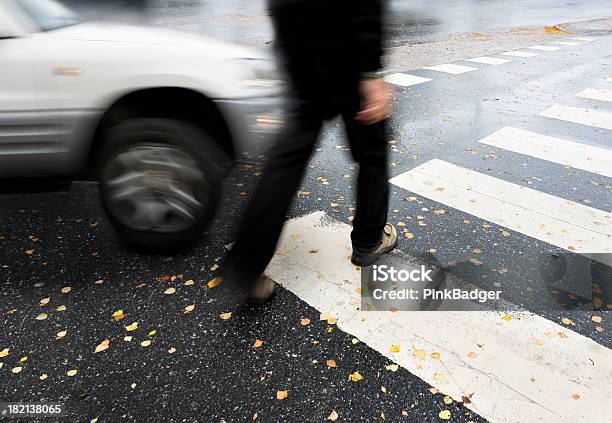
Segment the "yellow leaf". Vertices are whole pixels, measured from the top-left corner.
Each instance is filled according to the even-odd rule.
[[[66,287],[61,288],[61,292],[64,294],[69,294],[67,293],[71,292],[72,288],[70,286],[66,286]]]
[[[414,351],[413,355],[419,360],[425,360],[425,351],[421,349],[418,349]]]
[[[136,383],[132,383],[130,386],[133,391],[136,387],[137,386]]]
[[[433,378],[434,380],[439,381],[440,381],[444,380],[444,375],[440,373],[434,373]]]
[[[385,366],[386,369],[392,372],[396,372],[399,368],[399,365],[395,364],[392,364]]]
[[[6,348],[0,351],[0,358],[3,358],[8,356],[10,352],[10,348]]]
[[[390,349],[390,352],[393,353],[399,353],[400,351],[400,346],[398,345],[392,345]]]
[[[125,325],[125,330],[129,332],[130,332],[134,331],[138,329],[138,321],[136,321],[131,324],[126,326]]]
[[[354,382],[358,382],[364,379],[364,378],[359,372],[356,372],[349,374],[348,380]]]
[[[67,309],[65,305],[61,305],[57,307],[56,310],[60,312],[66,311]]]
[[[506,314],[502,316],[501,319],[505,321],[509,321],[512,320],[512,317]]]
[[[214,288],[220,284],[222,283],[223,279],[220,277],[215,277],[214,279],[210,280],[207,284],[208,288],[210,289]]]
[[[49,316],[45,313],[42,313],[38,315],[35,319],[40,321],[44,320]]]
[[[283,391],[279,390],[278,392],[277,390],[276,396],[277,400],[283,400],[287,398],[288,396],[288,391]]]
[[[443,399],[444,404],[448,405],[452,404],[453,400],[450,396],[445,396]]]
[[[211,271],[215,271],[215,270],[219,269],[220,266],[217,264],[215,264],[211,266],[210,269]]]
[[[149,332],[148,335],[150,336],[154,336],[156,334],[156,330],[153,330]]]
[[[176,292],[176,288],[172,287],[170,287],[168,288],[164,291],[165,296],[166,295],[171,295],[175,293]]]
[[[441,356],[439,352],[433,352],[431,355],[431,357],[437,360],[439,360]]]
[[[116,320],[114,321],[119,321],[123,319],[125,316],[123,310],[117,310],[110,316],[112,317]]]
[[[145,340],[141,342],[141,346],[146,347],[150,346],[151,344],[151,340]]]
[[[19,361],[21,363],[23,363],[27,361],[28,359],[28,357],[26,356],[22,357],[21,357]]]
[[[502,236],[506,237],[510,237],[511,234],[507,231],[503,230],[501,231],[502,235]]]
[[[16,367],[15,367],[11,369],[12,373],[17,374],[21,372],[23,368],[18,366]]]
[[[567,318],[563,318],[562,321],[563,324],[568,325],[575,325],[573,321],[571,319]]]
[[[89,422],[92,423],[96,423],[98,422],[98,418],[97,417],[93,419]]]
[[[193,286],[195,282],[194,281],[190,279],[190,280],[185,281],[184,284],[186,286]]]
[[[434,395],[440,392],[439,391],[437,388],[433,387],[432,387],[428,389],[430,393]]]
[[[598,316],[592,316],[591,320],[596,323],[601,323],[602,321],[602,317]]]
[[[76,369],[73,369],[66,372],[67,376],[71,377],[75,376],[78,372]]]
[[[336,361],[332,359],[328,359],[326,362],[326,363],[329,368],[333,368],[336,367]]]
[[[439,418],[443,420],[449,420],[451,417],[451,412],[448,410],[441,410],[439,414]]]
[[[309,321],[311,320],[307,318],[303,318],[301,319],[300,320],[300,325],[305,326],[309,325],[311,321]]]
[[[263,341],[259,339],[257,339],[254,341],[253,348],[259,348],[263,345]]]
[[[223,320],[229,320],[231,317],[232,316],[232,312],[228,312],[226,313],[222,313],[220,314],[220,318]]]
[[[332,410],[332,411],[328,417],[327,416],[327,420],[334,421],[336,421],[337,420],[339,416],[337,412],[334,410]]]
[[[351,341],[354,345],[359,343],[360,342],[357,338],[353,338]]]
[[[191,304],[193,305],[189,305],[184,308],[184,314],[189,314],[193,312],[195,308],[195,304]]]
[[[104,339],[95,349],[94,354],[104,351],[109,348],[110,341],[108,339]]]
[[[47,305],[50,301],[50,296],[47,297],[40,300],[40,305],[43,306]]]
[[[133,338],[132,336],[126,336],[122,339],[126,342],[131,342]]]

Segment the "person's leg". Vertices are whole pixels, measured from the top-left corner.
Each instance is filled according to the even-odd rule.
[[[354,109],[342,114],[345,124],[353,157],[359,165],[359,170],[357,192],[357,209],[354,221],[351,236],[353,248],[363,251],[371,250],[380,244],[388,213],[389,190],[388,183],[387,145],[386,136],[386,120],[372,125],[364,125],[355,121]]]
[[[274,254],[286,216],[299,185],[322,126],[322,118],[313,113],[300,111],[291,117],[289,125],[268,153],[262,176],[249,204],[236,241],[223,264],[223,277],[246,288],[251,287],[263,272]]]

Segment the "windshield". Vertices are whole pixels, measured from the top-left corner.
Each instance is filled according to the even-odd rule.
[[[48,31],[58,29],[77,24],[79,21],[76,15],[64,6],[53,0],[14,0],[17,5],[27,14],[42,31]]]

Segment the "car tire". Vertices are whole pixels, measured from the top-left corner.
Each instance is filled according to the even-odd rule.
[[[111,223],[122,239],[131,247],[152,252],[173,253],[191,246],[202,234],[214,216],[220,200],[222,181],[226,173],[228,159],[207,133],[190,123],[172,119],[150,118],[138,118],[125,121],[106,130],[103,136],[103,142],[97,163],[98,182],[103,206]]]

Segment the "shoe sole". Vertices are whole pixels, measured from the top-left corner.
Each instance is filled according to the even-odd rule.
[[[355,265],[361,267],[367,267],[372,265],[378,261],[383,255],[387,254],[396,249],[398,243],[398,239],[396,238],[395,243],[380,252],[376,256],[365,259],[358,259],[354,257],[351,257],[351,262]]]

